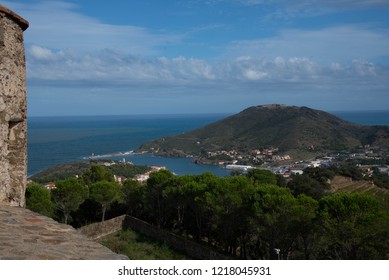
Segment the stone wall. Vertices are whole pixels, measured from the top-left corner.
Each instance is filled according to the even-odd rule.
[[[23,33],[28,27],[28,22],[23,19],[19,16],[6,8],[0,5],[0,204],[23,207],[25,202],[25,192],[27,169],[27,136],[26,138],[27,129],[26,79],[25,60],[25,54],[23,40]]]
[[[118,232],[122,230],[124,226],[124,222],[126,218],[126,215],[122,215],[105,221],[84,226],[78,229],[78,231],[85,235],[90,239],[93,240],[97,240],[103,237],[113,233]]]
[[[206,259],[225,260],[230,259],[229,257],[200,244],[182,237],[176,235],[147,223],[134,217],[126,215],[124,215],[102,222],[88,225],[79,229],[80,232],[93,240],[99,239],[109,234],[120,231],[120,230],[131,229],[139,233],[165,243],[178,250],[183,251],[189,256],[194,259]]]

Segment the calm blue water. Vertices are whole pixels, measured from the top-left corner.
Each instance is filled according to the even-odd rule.
[[[49,167],[62,163],[76,161],[92,154],[99,155],[130,151],[139,147],[142,143],[165,136],[174,135],[203,126],[225,117],[229,114],[211,114],[209,115],[161,115],[124,116],[68,117],[30,117],[28,121],[28,175],[32,175]],[[140,165],[152,165],[165,166],[172,171],[178,174],[197,174],[210,171],[220,176],[229,175],[228,171],[215,166],[208,166],[196,165],[187,158],[164,158],[147,155],[134,155],[126,157],[127,160]]]
[[[389,125],[389,111],[361,111],[363,112],[357,111],[337,111],[333,112],[329,112],[345,120],[347,120],[356,123],[366,125]]]
[[[223,118],[231,114],[212,114],[208,115],[175,115],[109,116],[85,117],[29,117],[28,124],[28,174],[31,175],[49,167],[62,163],[76,161],[92,154],[106,154],[130,151],[136,149],[144,142],[170,135],[174,135],[203,126],[207,124]],[[215,166],[197,165],[187,158],[163,158],[150,155],[132,155],[125,158],[135,164],[165,166],[172,171],[180,175],[185,174],[199,174],[209,170],[219,176],[227,176],[230,171]],[[334,114],[349,121],[369,125],[389,125],[389,111],[367,111],[365,112],[331,112]]]

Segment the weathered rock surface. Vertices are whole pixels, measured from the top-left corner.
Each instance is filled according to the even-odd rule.
[[[93,242],[70,226],[59,223],[47,217],[38,214],[23,208],[0,205],[0,260],[99,260],[124,260],[129,258],[115,253],[98,243]]]
[[[19,16],[6,8],[0,5],[0,204],[5,204],[13,206],[23,206],[25,202],[24,195],[25,191],[27,168],[26,164],[27,154],[27,117],[25,56],[23,40],[23,32],[28,26],[28,22],[23,19]]]

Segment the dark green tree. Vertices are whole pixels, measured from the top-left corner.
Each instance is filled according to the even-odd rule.
[[[285,187],[287,186],[287,182],[283,175],[279,174],[276,174],[277,184],[277,185],[281,187]]]
[[[114,178],[111,170],[106,170],[103,166],[96,164],[92,164],[90,168],[90,169],[85,170],[82,176],[84,182],[87,186],[91,186],[93,184],[97,182],[102,181],[114,182]]]
[[[355,166],[344,164],[337,168],[334,168],[334,172],[335,172],[338,174],[343,176],[350,177],[354,180],[361,180],[363,179],[363,175],[362,171]]]
[[[171,225],[173,230],[182,234],[185,230],[184,222],[189,219],[188,215],[190,215],[190,206],[192,198],[188,186],[195,182],[195,176],[189,175],[185,175],[183,176],[175,176],[169,180],[169,184],[164,191],[164,195],[166,196],[167,202],[169,205],[168,207],[176,210],[172,214],[172,218]]]
[[[81,203],[83,203],[88,196],[89,192],[80,179],[72,178],[62,180],[56,182],[56,188],[51,191],[51,196],[53,204],[55,209],[62,213],[64,223],[67,224],[70,216],[71,212],[76,211],[79,207]]]
[[[304,194],[310,196],[315,199],[319,199],[325,195],[330,186],[327,182],[321,182],[313,178],[306,174],[302,174],[304,175],[299,175],[295,176],[292,180],[288,182],[287,187],[293,191],[294,195]]]
[[[304,175],[308,176],[320,182],[321,183],[327,183],[335,177],[336,173],[332,170],[328,168],[314,168],[311,167],[304,169]]]
[[[26,195],[26,208],[46,216],[51,217],[52,217],[53,213],[52,208],[51,195],[50,191],[43,187],[42,185],[34,183],[30,183],[27,187],[25,197]]]
[[[291,224],[290,229],[290,233],[295,234],[296,240],[293,249],[294,251],[293,258],[303,259],[308,260],[312,258],[315,252],[316,244],[318,236],[317,233],[317,219],[318,201],[309,196],[302,194],[297,196],[297,200],[291,216],[290,222]]]
[[[319,204],[319,216],[321,220],[322,236],[321,250],[318,255],[319,258],[326,259],[387,259],[389,250],[389,244],[388,239],[389,233],[387,213],[383,212],[379,204],[376,199],[366,194],[362,193],[344,194],[346,193],[337,193],[332,195],[324,197]]]
[[[268,184],[277,185],[278,182],[277,177],[275,174],[268,170],[262,169],[252,169],[247,173],[247,177],[252,180],[255,182],[253,183],[262,184]]]
[[[158,227],[164,227],[169,220],[172,210],[166,198],[167,196],[166,191],[172,180],[174,176],[170,171],[166,170],[159,170],[161,171],[151,173],[145,187],[145,206],[148,213],[150,217],[153,221]]]
[[[193,175],[175,176],[173,180],[171,180],[169,185],[165,192],[165,193],[169,198],[171,208],[175,208],[177,215],[172,214],[177,217],[176,222],[178,230],[194,237],[197,241],[201,241],[209,230],[210,212],[210,208],[206,200],[206,196],[211,188],[215,186],[217,180],[220,180],[216,176],[210,173],[206,173],[199,175]],[[209,237],[208,240],[210,242]]]
[[[105,219],[106,210],[109,209],[112,203],[121,199],[120,192],[120,190],[121,186],[114,182],[104,181],[99,181],[95,183],[90,187],[90,198],[100,204],[102,209],[102,221],[106,220]]]
[[[226,254],[237,255],[237,249],[240,248],[240,252],[243,257],[246,255],[246,244],[248,239],[249,229],[249,218],[250,210],[248,206],[248,203],[253,192],[253,188],[252,181],[243,176],[237,176],[233,177],[219,178],[218,183],[210,189],[206,195],[206,199],[207,205],[210,210],[211,225],[213,225],[213,231],[214,239],[218,241]]]
[[[269,259],[286,258],[292,249],[292,246],[296,238],[296,234],[292,230],[292,225],[291,221],[294,219],[297,202],[296,198],[292,194],[290,190],[286,188],[282,188],[274,185],[263,185],[258,186],[253,197],[253,211],[252,224],[254,236],[250,254],[253,257],[263,259]],[[275,250],[280,248],[280,251]]]
[[[123,184],[121,191],[122,200],[128,210],[127,209],[127,213],[131,215],[140,217],[142,214],[144,206],[144,198],[145,186],[139,182],[135,180],[131,179],[127,179]]]

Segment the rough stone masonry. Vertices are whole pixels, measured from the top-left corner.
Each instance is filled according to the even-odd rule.
[[[28,27],[29,23],[25,20],[10,10],[5,7],[0,5],[0,205],[18,206],[23,207],[25,202],[25,195],[27,168],[27,114],[25,54],[23,40],[23,33]]]
[[[27,259],[95,259],[118,260],[129,259],[125,256],[116,254],[103,246],[90,240],[70,226],[58,223],[51,219],[40,215],[24,208],[27,170],[27,139],[26,82],[25,55],[23,41],[23,33],[28,27],[28,22],[10,10],[0,5],[0,260]]]

